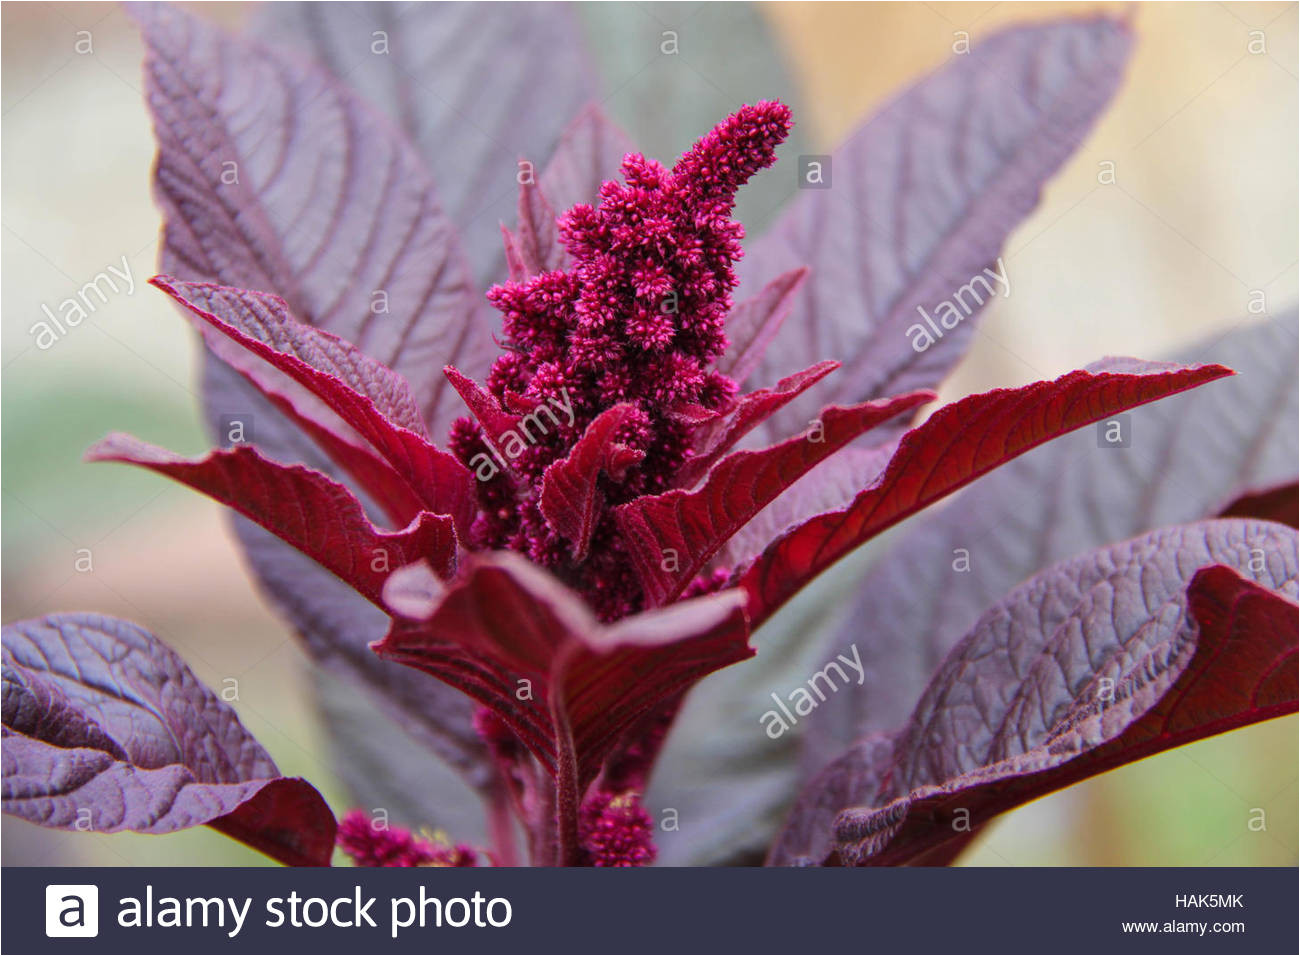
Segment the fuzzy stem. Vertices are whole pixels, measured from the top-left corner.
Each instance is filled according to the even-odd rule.
[[[562,708],[553,703],[563,694],[561,688],[553,687],[552,694],[551,714],[556,734],[556,776],[555,799],[556,839],[556,866],[581,866],[581,847],[579,835],[579,812],[581,795],[579,791],[577,759],[567,715]]]

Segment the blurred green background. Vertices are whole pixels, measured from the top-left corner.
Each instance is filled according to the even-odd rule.
[[[136,620],[171,643],[210,686],[237,677],[240,716],[286,773],[310,777],[340,812],[346,801],[323,758],[324,743],[309,700],[303,656],[255,591],[219,509],[204,498],[141,471],[79,460],[86,446],[116,428],[189,454],[207,448],[197,414],[195,342],[161,295],[144,286],[156,260],[159,218],[148,194],[153,142],[141,94],[141,43],[115,3],[5,3],[2,8],[3,237],[1,243],[3,617],[5,622],[59,610],[96,610]],[[1246,315],[1249,289],[1264,289],[1271,310],[1295,300],[1297,284],[1297,5],[1290,3],[1163,3],[1129,6],[1140,39],[1128,79],[1110,112],[1046,192],[1041,208],[1013,234],[1005,255],[1020,280],[1015,295],[990,306],[970,354],[944,389],[945,398],[1054,375],[1109,353],[1159,358]],[[972,865],[1294,865],[1297,861],[1297,721],[1288,718],[1209,740],[1102,776],[1000,818],[962,860]],[[801,130],[811,153],[828,152],[867,111],[950,55],[957,30],[978,39],[1004,24],[1106,5],[1029,3],[775,4],[760,7],[802,95]],[[4,864],[258,864],[265,859],[204,828],[163,838],[49,832],[5,818]],[[46,350],[37,349],[31,327],[52,307],[125,256],[135,283]],[[250,12],[245,4],[200,4],[202,15],[236,27]],[[612,3],[602,17],[631,29],[654,12]],[[1115,162],[1121,189],[1097,188],[1098,163]],[[1265,52],[1251,53],[1252,30],[1263,32]],[[1265,830],[1248,828],[1257,807],[1265,812]],[[688,3],[658,15],[687,16]]]

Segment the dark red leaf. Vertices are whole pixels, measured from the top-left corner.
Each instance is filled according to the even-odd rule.
[[[634,405],[620,404],[607,409],[593,420],[567,457],[548,466],[543,476],[539,505],[545,519],[554,530],[568,539],[572,546],[572,558],[575,563],[584,560],[604,499],[597,484],[600,474],[605,471],[618,479],[628,467],[644,457],[644,453],[614,442],[618,431],[636,409]]]
[[[288,865],[328,865],[333,848],[336,821],[320,794],[303,779],[281,777],[269,755],[240,724],[234,712],[198,681],[179,657],[154,637],[130,622],[88,614],[63,614],[4,627],[4,810],[37,824],[71,831],[167,833],[205,823]]]
[[[608,626],[597,621],[583,601],[546,571],[510,552],[479,552],[467,557],[461,573],[445,586],[417,566],[395,574],[389,590],[390,605],[401,614],[388,635],[374,646],[379,655],[423,670],[461,689],[494,710],[545,765],[554,770],[558,761],[573,758],[582,787],[594,778],[604,757],[622,734],[655,706],[718,668],[752,656],[739,591],[726,591],[625,618]],[[561,715],[572,740],[572,754],[565,754],[564,728],[556,725],[555,715]]]
[[[773,542],[786,532],[817,516],[843,508],[878,477],[897,449],[897,442],[892,442],[880,447],[864,448],[851,445],[817,465],[757,515],[730,539],[714,560],[717,566],[738,569],[746,568]]]
[[[384,532],[369,522],[358,502],[348,490],[319,473],[300,465],[286,466],[267,460],[251,445],[213,451],[201,459],[189,460],[125,435],[114,433],[87,450],[88,461],[118,461],[141,465],[189,486],[244,515],[323,566],[374,603],[382,606],[382,585],[392,570],[422,559],[431,561],[439,574],[449,576],[457,566],[456,535],[450,518],[424,512],[403,531]]]
[[[973,395],[937,410],[926,422],[904,435],[891,459],[871,483],[843,509],[812,518],[782,535],[745,571],[740,583],[751,593],[749,612],[755,627],[820,572],[875,535],[1011,459],[1055,437],[1102,418],[1233,373],[1220,365],[1185,366],[1112,358],[1084,370],[1073,371],[1053,381]]]
[[[1220,517],[1250,517],[1279,522],[1295,529],[1300,523],[1300,486],[1295,480],[1285,483],[1244,493],[1223,508]]]
[[[404,527],[427,507],[417,493],[393,466],[359,442],[355,442],[341,434],[341,429],[322,424],[317,416],[303,414],[293,399],[269,390],[264,393],[284,415],[314,441],[317,446],[354,482],[356,487],[374,500],[397,527]]]
[[[663,605],[681,592],[735,532],[815,465],[873,427],[933,398],[933,393],[920,392],[845,408],[828,407],[807,432],[766,449],[738,451],[716,463],[700,488],[690,491],[678,489],[661,494],[644,496],[617,508],[614,512],[651,606]]]
[[[289,866],[329,866],[338,822],[315,788],[300,778],[281,778],[272,781],[233,811],[208,823],[212,828],[257,850]]]
[[[867,737],[824,771],[803,795],[774,851],[773,862],[819,861],[833,852],[845,863],[881,865],[911,862],[966,834],[1000,812],[1097,773],[1175,746],[1296,710],[1297,542],[1295,531],[1273,523],[1232,518],[1170,528],[1062,563],[1023,584],[983,616],[943,663],[903,731]]]
[[[344,339],[299,321],[278,295],[197,282],[186,282],[166,275],[153,277],[149,282],[180,304],[207,341],[215,331],[302,385],[369,438],[376,428],[377,419],[427,439],[428,432],[407,380]]]
[[[759,390],[739,397],[725,414],[709,417],[696,428],[692,437],[692,456],[677,473],[676,480],[679,487],[690,488],[705,474],[714,463],[729,451],[748,433],[797,396],[838,368],[838,362],[826,361],[781,380],[775,387]]]
[[[511,460],[505,453],[502,441],[504,435],[515,430],[520,422],[520,417],[504,410],[494,396],[477,383],[452,366],[444,368],[444,374],[482,427],[484,437],[502,461]]]
[[[459,533],[467,534],[477,508],[473,476],[456,458],[432,445],[405,379],[336,336],[301,323],[290,314],[282,298],[272,295],[157,277],[151,282],[174,298],[203,323],[307,389],[361,436],[369,442],[418,496],[427,511],[451,516]],[[261,387],[263,381],[254,373],[249,378]]]

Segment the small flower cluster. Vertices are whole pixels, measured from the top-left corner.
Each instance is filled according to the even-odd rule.
[[[609,510],[633,498],[673,488],[675,476],[691,454],[691,433],[701,417],[727,408],[737,384],[712,367],[728,346],[724,327],[736,281],[732,266],[741,256],[742,225],[730,217],[736,190],[759,170],[771,165],[791,125],[789,108],[775,101],[743,107],[703,138],[670,170],[639,154],[628,154],[621,167],[626,183],[604,182],[598,207],[578,204],[560,218],[560,236],[573,264],[567,271],[552,271],[493,287],[487,297],[503,315],[503,354],[496,360],[486,385],[506,412],[523,416],[550,405],[573,408],[572,422],[558,422],[504,472],[478,484],[482,511],[474,529],[473,547],[516,550],[550,569],[587,597],[602,619],[616,619],[641,609],[645,601]],[[604,507],[583,560],[574,561],[572,544],[546,522],[538,503],[545,468],[565,457],[598,414],[620,402],[634,407],[615,435],[627,467],[607,470],[600,480]],[[466,417],[453,426],[449,446],[466,464],[489,450],[481,426]]]
[[[359,866],[388,867],[442,866],[463,867],[477,866],[477,852],[466,844],[453,846],[431,841],[422,840],[400,827],[375,827],[367,812],[354,808],[346,814],[339,823],[336,840],[337,846]]]
[[[579,832],[589,865],[599,867],[631,867],[648,865],[654,861],[657,851],[653,841],[653,822],[633,790],[621,793],[599,790],[587,798],[582,807]]]

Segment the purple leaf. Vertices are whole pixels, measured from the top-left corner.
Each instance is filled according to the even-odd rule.
[[[753,296],[736,304],[728,314],[726,330],[730,344],[727,351],[717,363],[718,369],[742,385],[760,364],[772,339],[776,336],[794,304],[795,296],[810,272],[808,266],[791,270],[771,280]]]
[[[893,864],[914,861],[1011,807],[1125,762],[1296,709],[1297,543],[1295,531],[1273,523],[1232,519],[1173,527],[1062,563],[1027,581],[985,614],[942,664],[902,732],[868,736],[820,775],[802,795],[772,855],[773,862],[821,861],[832,853],[849,864]]]
[[[515,268],[511,269],[511,280],[519,282],[543,272],[563,269],[567,262],[567,253],[559,240],[556,212],[533,179],[520,184],[517,208],[517,229],[512,237],[518,257],[518,275]]]
[[[381,3],[279,3],[262,6],[261,24],[275,40],[303,49],[400,126],[420,152],[436,179],[445,207],[461,234],[479,282],[484,285],[500,280],[502,272],[498,222],[513,223],[516,182],[521,158],[541,164],[552,154],[565,123],[599,90],[585,54],[582,33],[568,5],[448,3],[398,5]]]
[[[502,224],[500,228],[506,263],[506,268],[509,279],[514,282],[525,282],[533,273],[525,263],[516,235]]]
[[[554,209],[564,211],[579,203],[596,204],[601,183],[616,178],[624,156],[635,148],[624,132],[607,118],[599,106],[593,103],[586,106],[564,131],[541,179],[542,192]]]
[[[830,188],[804,190],[748,252],[742,268],[742,294],[752,294],[777,274],[808,263],[814,271],[798,293],[794,311],[762,361],[759,378],[769,381],[828,357],[841,361],[845,370],[826,399],[843,404],[937,385],[962,354],[974,324],[971,313],[930,348],[916,352],[907,329],[919,320],[917,307],[932,312],[979,276],[990,289],[984,300],[1002,291],[982,270],[993,267],[1008,233],[1035,207],[1043,184],[1076,148],[1117,88],[1132,40],[1128,27],[1116,19],[1097,17],[1010,28],[990,37],[899,96],[855,132],[831,158]],[[789,433],[810,417],[797,402],[769,424],[767,436]],[[963,297],[973,311],[984,303]]]
[[[147,43],[146,80],[159,148],[154,187],[165,217],[163,270],[183,278],[278,294],[301,321],[337,334],[407,378],[429,425],[440,434],[452,415],[438,370],[449,360],[484,371],[494,352],[487,320],[473,321],[478,303],[454,229],[441,209],[431,180],[418,154],[384,119],[318,69],[287,61],[251,41],[232,37],[177,8],[151,5],[133,8]]]
[[[91,614],[63,614],[4,627],[4,810],[40,825],[74,831],[168,833],[205,823],[289,865],[329,865],[336,826],[332,813],[315,789],[301,779],[282,777],[268,754],[241,725],[234,712],[199,682],[176,654],[135,624]]]
[[[1219,365],[1181,366],[1111,358],[1084,370],[1073,371],[1055,380],[974,395],[941,408],[925,422],[904,435],[885,468],[844,508],[806,520],[774,541],[744,573],[740,583],[751,592],[749,614],[756,627],[815,576],[873,536],[1022,453],[1085,424],[1231,374],[1230,370]]]
[[[943,509],[919,518],[855,586],[841,625],[828,635],[819,656],[827,660],[858,642],[867,674],[862,695],[837,695],[809,717],[803,738],[807,764],[819,768],[862,734],[899,727],[945,654],[990,605],[1047,564],[1164,526],[1218,515],[1242,488],[1276,485],[1296,473],[1296,395],[1294,313],[1185,350],[1182,360],[1215,360],[1239,374],[1128,412],[1129,448],[1099,447],[1098,431],[1088,428],[1033,451],[987,476]],[[892,625],[860,643],[860,620],[887,619]],[[916,592],[934,596],[928,601],[915,601]]]
[[[447,360],[484,374],[496,350],[490,338],[495,324],[473,287],[467,262],[421,158],[390,123],[321,71],[287,59],[252,41],[232,38],[185,12],[160,4],[134,9],[144,28],[147,91],[159,147],[154,189],[165,218],[162,270],[182,278],[277,293],[300,320],[343,337],[408,380],[431,432],[441,435],[460,405],[439,371]],[[482,745],[470,724],[472,704],[460,694],[376,659],[365,644],[383,633],[383,615],[329,574],[247,521],[235,521],[236,531],[269,600],[285,615],[319,662],[372,688],[381,707],[480,786],[486,778]],[[233,372],[209,359],[205,371],[205,412],[215,427],[229,413],[255,418],[257,444],[279,460],[327,466],[310,441],[284,419]]]

